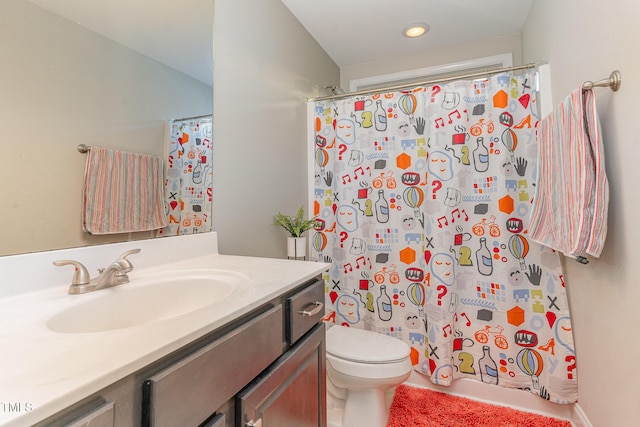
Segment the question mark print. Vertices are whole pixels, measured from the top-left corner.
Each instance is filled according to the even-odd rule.
[[[565,358],[565,362],[571,363],[567,368],[567,378],[569,379],[573,379],[574,377],[573,371],[576,369],[576,357],[572,355],[570,355]]]
[[[440,86],[436,85],[435,84],[432,88],[431,103],[435,103],[435,98],[436,96],[441,90]]]
[[[340,231],[340,245],[341,249],[343,246],[344,248],[343,243],[348,237],[348,233],[346,231],[342,231],[341,233]]]
[[[438,285],[436,289],[438,290],[438,306],[440,306],[442,305],[442,301],[441,300],[447,293],[447,289],[444,285],[440,284],[442,285]]]
[[[337,147],[339,147],[339,160],[342,160],[343,156],[342,156],[345,151],[346,153],[347,147],[345,144],[341,144]]]
[[[441,181],[437,180],[435,180],[432,182],[432,186],[434,187],[432,191],[432,199],[436,200],[436,192],[442,188],[442,184]]]

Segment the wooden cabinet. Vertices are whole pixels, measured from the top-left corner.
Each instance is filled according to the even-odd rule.
[[[115,427],[114,420],[115,419],[114,406],[114,402],[107,402],[95,409],[90,411],[79,418],[69,422],[68,427]]]
[[[249,313],[202,338],[134,373],[41,422],[37,426],[80,426],[155,427],[159,426],[246,427],[251,420],[265,427],[326,427],[325,366],[325,330],[321,320],[323,314],[324,282],[319,276],[279,296]]]
[[[285,309],[286,339],[288,344],[292,345],[308,331],[313,327],[320,322],[324,313],[324,281],[320,279],[316,279],[315,281],[287,298],[285,301],[286,311]]]
[[[236,400],[236,427],[311,427],[326,426],[326,376],[325,353],[325,327],[321,320],[323,315],[324,283],[320,278],[285,299],[286,340],[289,347],[284,354],[239,394]]]
[[[104,401],[101,397],[82,404],[80,407],[75,407],[58,414],[43,422],[36,424],[37,427],[94,427],[119,427],[115,420],[115,402],[111,401]]]
[[[325,344],[324,337],[325,332],[323,324],[317,324],[311,331],[297,342],[264,373],[237,396],[237,426],[290,427],[311,427],[326,426]]]
[[[254,318],[206,346],[154,375],[145,381],[143,387],[143,397],[142,426],[167,427],[199,425],[227,401],[258,375],[281,355],[282,327],[283,320],[282,305],[277,306]]]

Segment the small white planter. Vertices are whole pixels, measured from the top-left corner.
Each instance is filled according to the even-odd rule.
[[[302,258],[306,257],[306,237],[287,237],[287,256],[290,258]]]

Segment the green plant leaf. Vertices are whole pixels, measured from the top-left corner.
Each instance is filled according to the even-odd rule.
[[[293,237],[301,237],[302,234],[308,230],[314,228],[316,224],[316,218],[309,219],[305,219],[304,212],[304,208],[300,207],[294,216],[285,215],[279,212],[278,214],[273,217],[274,221],[274,224],[279,225],[285,229]]]

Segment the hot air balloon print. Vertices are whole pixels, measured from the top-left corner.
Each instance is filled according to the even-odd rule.
[[[329,155],[327,151],[321,148],[317,148],[315,154],[315,158],[316,164],[320,167],[321,171],[321,174],[324,175],[324,169],[327,164],[329,159]]]
[[[424,192],[418,187],[413,186],[405,189],[404,194],[403,192],[403,197],[408,206],[414,208],[415,217],[419,217],[420,213],[419,209],[424,199]]]
[[[527,239],[523,236],[519,234],[515,234],[509,239],[508,246],[511,253],[514,257],[520,261],[520,270],[526,270],[525,258],[528,253],[529,249],[529,244]]]
[[[514,151],[517,146],[518,140],[516,133],[511,129],[507,128],[503,133],[501,138],[503,143],[509,152],[510,153],[511,163],[515,165]]]
[[[420,283],[415,282],[408,286],[407,291],[407,297],[412,303],[418,307],[419,316],[424,317],[424,311],[425,293],[424,286]]]
[[[407,289],[407,296],[412,303],[418,307],[424,306],[425,296],[425,292],[424,287],[421,283],[415,282],[409,285]]]
[[[318,258],[322,260],[322,252],[326,246],[327,242],[327,238],[325,234],[322,232],[316,232],[313,237],[312,241],[312,245],[314,249],[318,252]]]
[[[542,372],[544,366],[542,356],[535,350],[526,348],[520,351],[516,358],[517,363],[519,367],[523,372],[531,377],[534,389],[539,390],[539,376]]]
[[[417,103],[416,98],[413,94],[405,94],[400,97],[398,104],[399,109],[405,114],[409,116],[409,120],[412,125],[414,122],[414,114],[416,107]]]

